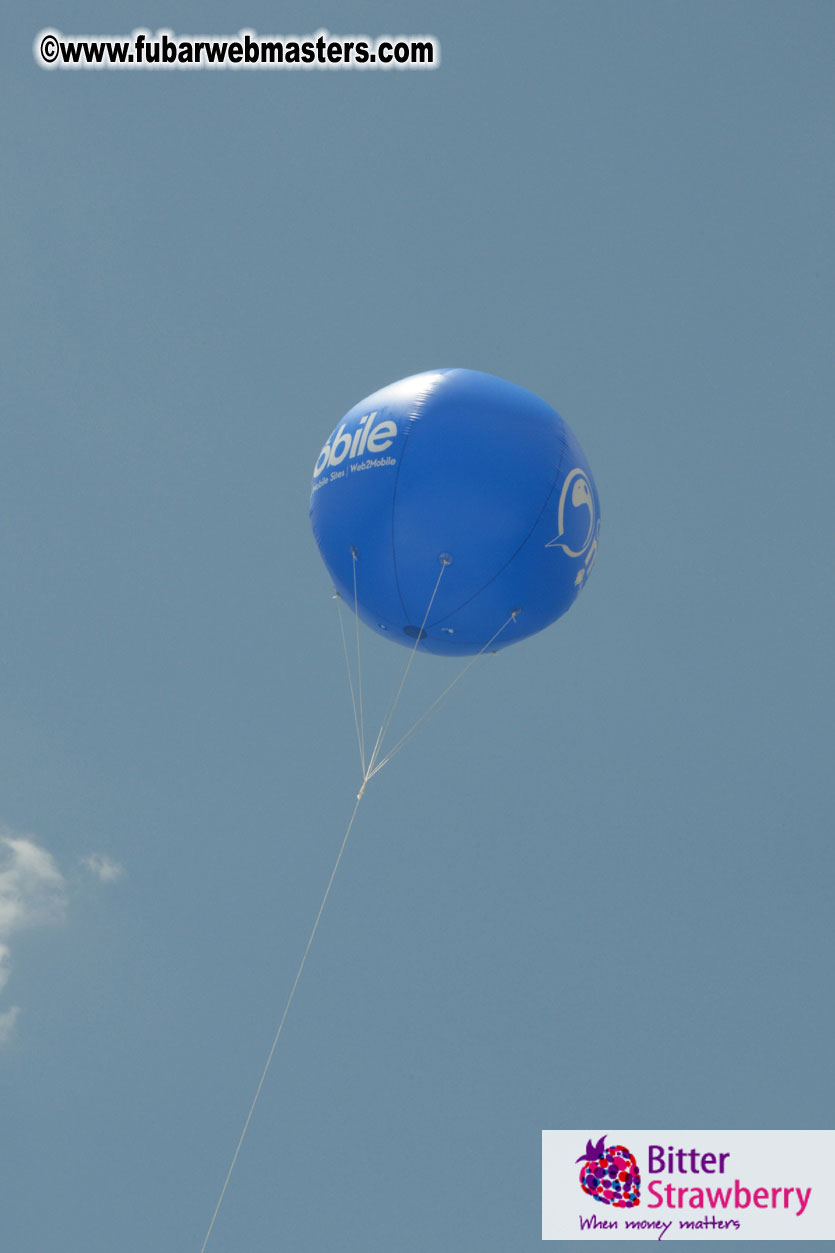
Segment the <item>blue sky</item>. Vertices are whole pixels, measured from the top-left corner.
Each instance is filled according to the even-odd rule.
[[[833,9],[825,3],[568,3],[379,5],[322,9],[264,4],[36,4],[7,17],[2,78],[4,369],[0,501],[0,735],[0,1059],[4,1246],[14,1253],[199,1249],[357,791],[357,757],[338,623],[307,519],[311,467],[339,416],[376,387],[416,371],[457,364],[507,377],[548,399],[578,434],[599,487],[604,526],[595,574],[572,612],[552,629],[484,663],[441,714],[370,784],[209,1248],[213,1250],[532,1250],[538,1247],[541,1127],[817,1127],[831,1110],[831,709]],[[48,73],[31,56],[35,32],[126,34],[137,26],[188,33],[432,33],[441,43],[443,63],[434,73]],[[365,632],[366,708],[381,715],[405,655]],[[422,657],[404,697],[404,725],[451,677],[450,662]]]

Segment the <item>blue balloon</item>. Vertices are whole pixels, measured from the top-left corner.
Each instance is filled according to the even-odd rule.
[[[488,374],[465,369],[439,369],[394,382],[369,396],[347,412],[324,446],[314,468],[310,513],[316,542],[338,593],[372,629],[404,645],[437,654],[464,655],[502,648],[547,627],[568,610],[585,583],[597,553],[600,512],[596,488],[586,459],[570,428],[548,404],[525,389]]]

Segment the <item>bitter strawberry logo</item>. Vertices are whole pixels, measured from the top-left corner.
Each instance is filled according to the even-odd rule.
[[[588,1140],[585,1153],[576,1160],[583,1163],[579,1177],[582,1190],[588,1195],[601,1203],[619,1208],[632,1208],[640,1205],[640,1173],[634,1156],[625,1146],[619,1145],[604,1147],[605,1135],[595,1144]]]

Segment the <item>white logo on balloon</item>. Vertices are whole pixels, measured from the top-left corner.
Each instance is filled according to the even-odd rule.
[[[599,528],[599,520],[596,515],[593,493],[587,476],[581,468],[575,468],[567,476],[563,484],[558,507],[558,535],[546,544],[546,547],[560,547],[569,557],[576,558],[584,556],[584,561],[575,578],[575,586],[580,588],[591,570],[597,553]],[[571,511],[585,508],[588,512],[588,524],[583,542],[579,548],[574,549],[564,540],[567,506],[569,510],[569,521],[575,521]]]

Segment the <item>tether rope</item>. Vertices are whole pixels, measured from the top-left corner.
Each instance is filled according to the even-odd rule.
[[[439,709],[444,700],[475,663],[482,659],[499,636],[518,615],[518,611],[514,611],[483,647],[473,656],[468,661],[448,685],[393,746],[386,755],[374,764],[369,765],[368,778],[372,777],[388,763],[392,758],[426,723]]]
[[[350,661],[341,610],[341,603],[342,599],[339,593],[335,591],[332,596],[336,603],[339,624],[346,664],[347,673],[352,705],[353,714],[363,775],[365,775],[366,767],[364,751],[364,736],[359,715]]]
[[[357,626],[357,692],[355,692],[340,605],[341,597],[336,593],[339,622],[346,662],[355,725],[363,770],[362,783],[288,996],[253,1098],[215,1206],[200,1252],[205,1252],[257,1105],[305,965],[312,946],[367,784],[417,732],[433,714],[474,663],[480,659],[520,611],[515,610],[479,652],[469,659],[464,667],[427,709],[399,739],[383,758],[379,755],[403,690],[446,568],[451,560],[442,556],[440,571],[397,689],[381,725],[370,760],[366,765],[365,752],[361,666],[357,585],[357,553],[353,550],[354,607]]]
[[[413,662],[443,576],[450,562],[449,558],[441,557],[441,568],[420,626],[417,632],[414,645],[411,650],[397,690],[382,724],[366,772],[366,778],[363,783],[363,788],[375,769],[378,754],[382,750],[383,742],[388,731]]]
[[[306,946],[299,965],[254,1096],[222,1187],[200,1253],[205,1252],[210,1237],[262,1090],[291,1005],[323,913],[358,810],[361,798],[361,793],[357,799],[324,893]]]
[[[365,777],[366,771],[362,681],[362,675],[360,641],[360,623],[358,605],[357,578],[357,549],[352,547],[353,572],[354,608],[356,636],[357,671],[358,678],[357,682],[359,710],[359,726],[360,748],[363,774]]]

